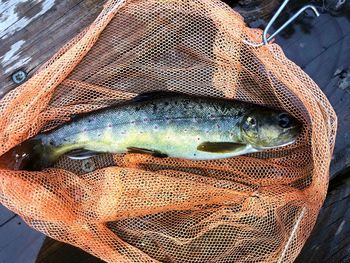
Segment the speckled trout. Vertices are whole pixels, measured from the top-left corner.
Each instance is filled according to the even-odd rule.
[[[65,154],[74,159],[84,159],[99,153],[140,153],[151,154],[158,157],[168,157],[198,160],[207,160],[232,157],[288,145],[294,142],[300,131],[301,124],[287,113],[244,102],[234,100],[195,96],[170,92],[149,92],[138,96],[128,102],[78,116],[56,129],[38,135],[15,147],[2,157],[2,162],[6,161],[12,169],[41,170],[54,164],[61,156]]]

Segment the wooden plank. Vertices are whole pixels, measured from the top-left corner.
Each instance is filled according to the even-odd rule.
[[[296,263],[311,262],[309,263],[324,262],[350,262],[350,226],[349,222],[350,218],[350,208],[349,204],[350,200],[350,173],[341,178],[337,178],[334,182],[331,182],[329,189],[329,193],[325,202],[321,210],[311,236],[306,243],[302,251],[296,261]]]
[[[46,1],[38,0],[40,1],[20,1],[12,0],[8,1],[2,2],[3,8],[5,9],[2,13],[2,22],[0,28],[0,39],[4,39],[8,38],[12,36],[32,22],[33,20],[49,11],[54,5],[54,1],[50,0]]]
[[[329,83],[331,75],[322,75],[323,72],[309,66],[327,51],[338,43],[345,43],[341,40],[350,32],[349,23],[347,19],[343,17],[338,17],[334,18],[327,14],[324,14],[311,22],[310,23],[310,33],[306,34],[300,30],[300,31],[294,33],[292,38],[291,38],[285,43],[287,47],[282,46],[287,57],[288,57],[295,62],[302,68],[323,88]],[[338,58],[336,53],[331,60],[331,64],[338,63]],[[295,37],[298,41],[293,41]]]
[[[5,207],[0,204],[0,227],[4,226],[8,221],[12,219],[15,215],[12,211],[9,210]]]
[[[39,253],[37,258],[36,263],[44,263],[48,262],[53,263],[59,263],[63,262],[68,263],[82,263],[80,262],[89,263],[101,263],[105,262],[76,247],[54,240],[50,238],[46,238]]]
[[[0,227],[0,263],[30,262],[35,262],[38,252],[44,240],[45,236],[31,228],[22,221],[19,217],[16,217],[5,225],[7,227]]]
[[[102,9],[105,0],[80,0],[58,1],[51,0],[31,1],[27,1],[11,0],[8,5],[2,4],[3,8],[7,8],[7,11],[3,12],[0,21],[0,99],[5,93],[17,86],[9,79],[13,72],[20,68],[24,69],[29,73],[29,77],[34,73],[36,69],[51,57],[60,48],[68,41],[91,23]]]
[[[10,80],[11,73],[20,67],[28,71],[30,76],[67,41],[77,34],[87,25],[91,23],[101,9],[105,0],[73,0],[65,1],[43,0],[32,1],[14,0],[0,1],[0,97],[16,86]],[[350,42],[349,38],[350,22],[342,17],[332,17],[328,15],[323,15],[316,20],[308,19],[301,23],[294,24],[288,32],[277,37],[276,42],[280,44],[288,57],[304,69],[320,86],[327,95],[338,114],[339,126],[337,142],[331,168],[333,177],[350,165],[350,142],[349,138],[350,124],[350,96],[347,88],[340,88],[340,84],[343,80],[338,73],[343,71],[350,67]],[[0,262],[33,262],[39,246],[42,239],[35,237],[37,233],[29,228],[24,228],[17,217],[8,221],[13,215],[4,210],[2,218],[0,209],[0,221],[7,222],[0,230],[0,240],[6,239],[8,243],[0,243]],[[66,252],[73,261],[76,249],[55,241],[51,241],[43,249],[45,256],[39,257],[38,262],[56,262],[47,259],[63,262],[62,257]],[[266,6],[267,13],[271,13],[274,3],[278,5],[279,1],[262,1]],[[341,220],[336,232],[340,231],[342,236],[344,226]],[[83,257],[75,262],[90,262]],[[322,235],[322,228],[318,228],[318,234]],[[267,23],[260,21],[262,26]],[[32,247],[32,240],[36,245]],[[345,238],[342,242],[348,242]],[[337,218],[341,218],[340,214]]]
[[[29,77],[34,73],[37,68],[45,62],[60,48],[68,41],[91,23],[102,9],[105,0],[73,0],[65,1],[43,0],[30,1],[16,0],[9,0],[5,1],[0,1],[0,98],[7,92],[16,86],[10,79],[11,74],[19,68],[23,68],[29,73]],[[0,263],[25,262],[35,262],[36,257],[45,236],[29,227],[19,218],[13,213],[0,205]]]

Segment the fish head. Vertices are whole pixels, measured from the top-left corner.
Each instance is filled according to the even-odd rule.
[[[245,142],[250,144],[254,148],[258,150],[265,150],[285,146],[294,143],[301,130],[301,123],[287,113],[263,108],[265,109],[259,109],[253,110],[245,116],[243,118],[241,124],[242,138]]]

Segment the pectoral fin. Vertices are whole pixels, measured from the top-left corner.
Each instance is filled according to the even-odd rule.
[[[70,159],[75,160],[84,160],[90,158],[99,154],[101,153],[93,151],[82,149],[76,149],[78,150],[74,150],[67,153],[66,154]]]
[[[168,155],[167,155],[155,150],[151,150],[142,148],[134,147],[127,147],[128,154],[129,153],[134,153],[149,154],[156,157],[163,158],[168,157]]]
[[[214,153],[228,153],[242,150],[247,146],[244,144],[234,143],[230,142],[204,142],[197,146],[197,150],[200,151]]]

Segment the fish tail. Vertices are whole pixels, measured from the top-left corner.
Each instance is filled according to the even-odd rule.
[[[7,169],[16,170],[39,171],[44,169],[52,165],[56,159],[54,153],[53,147],[45,144],[44,145],[40,137],[27,140],[13,148],[6,153],[0,157],[0,168]]]

